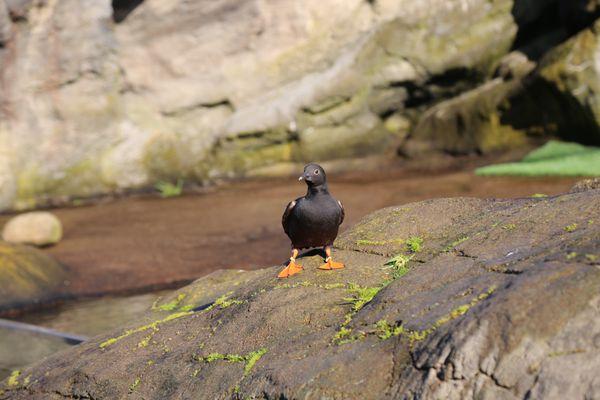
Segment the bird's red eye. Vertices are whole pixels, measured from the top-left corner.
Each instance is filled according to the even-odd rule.
[[[319,174],[319,170],[315,170],[314,173],[314,174],[318,175]]]

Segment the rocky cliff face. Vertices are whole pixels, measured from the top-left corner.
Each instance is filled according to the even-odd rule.
[[[554,197],[511,200],[439,199],[384,209],[367,217],[337,240],[336,257],[346,263],[345,271],[317,271],[321,258],[311,253],[300,259],[306,270],[284,282],[275,277],[280,266],[252,272],[223,271],[201,279],[156,303],[143,319],[18,372],[0,385],[0,398],[5,399],[233,398],[374,399],[552,399],[597,398],[600,394],[600,299],[598,289],[600,285],[600,193],[591,181],[570,194]]]
[[[568,36],[567,27],[585,25],[595,16],[595,3],[495,0],[366,1],[362,0],[302,1],[208,0],[189,2],[178,0],[1,0],[0,11],[0,208],[27,207],[62,197],[83,196],[151,185],[159,179],[183,178],[200,182],[245,174],[265,165],[352,157],[400,151],[413,156],[436,148],[459,153],[496,150],[520,145],[539,124],[518,126],[498,112],[521,87],[535,65],[524,56],[506,54],[522,45],[531,57]]]

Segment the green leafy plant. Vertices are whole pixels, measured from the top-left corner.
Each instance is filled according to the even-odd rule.
[[[164,181],[160,181],[155,184],[155,188],[159,191],[161,197],[166,198],[181,196],[183,189],[184,182],[181,178],[177,180],[176,185],[170,182]]]
[[[504,175],[523,176],[600,176],[600,147],[583,146],[579,144],[556,141],[550,141],[543,146],[527,155],[521,162],[508,163],[488,166],[476,170],[476,175],[487,176],[500,176]]]
[[[409,269],[409,262],[413,257],[413,255],[409,256],[403,254],[399,254],[386,262],[385,267],[392,269],[392,277],[394,280],[402,277],[408,273]]]
[[[423,240],[422,238],[417,236],[414,236],[407,239],[406,244],[408,248],[411,252],[416,253],[420,252],[422,249]]]

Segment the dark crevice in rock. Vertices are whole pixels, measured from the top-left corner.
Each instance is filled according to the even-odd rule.
[[[428,82],[429,85],[433,85],[441,87],[446,87],[451,88],[455,86],[457,82],[463,81],[475,83],[478,83],[482,81],[482,78],[475,70],[467,68],[462,67],[460,68],[454,68],[450,69],[439,75],[433,76]]]
[[[499,268],[486,268],[485,267],[486,271],[496,273],[511,275],[519,275],[523,273],[525,271],[519,270],[510,269],[506,268],[507,269]]]
[[[460,250],[456,249],[454,251],[455,256],[473,259],[478,259],[478,257],[473,255],[467,254],[464,250]]]
[[[112,0],[113,16],[113,20],[115,23],[119,23],[123,22],[132,11],[144,2],[144,0]]]
[[[566,39],[567,35],[566,31],[562,26],[559,13],[557,1],[553,1],[539,11],[539,15],[534,19],[529,18],[535,11],[530,9],[525,0],[515,2],[513,9],[513,15],[518,26],[517,36],[513,45],[513,50],[518,50],[524,52],[531,60],[538,60],[548,50]]]
[[[511,387],[506,385],[499,381],[497,377],[492,373],[489,374],[487,373],[480,367],[479,370],[480,373],[485,376],[492,380],[493,383],[497,386],[504,389],[510,390],[512,389]]]
[[[501,123],[511,126],[518,130],[523,130],[535,135],[545,134],[558,136],[565,140],[578,142],[583,144],[594,145],[600,144],[600,128],[597,123],[591,107],[583,104],[568,91],[562,91],[553,83],[540,77],[527,85],[527,90],[523,91],[509,100],[510,107],[503,112],[501,118]]]
[[[591,26],[600,16],[600,6],[591,0],[559,0],[558,4],[558,8],[562,23],[564,24],[568,34],[571,36]]]
[[[528,0],[521,0],[515,2],[512,12],[518,27],[517,36],[513,45],[513,50],[520,50],[533,60],[538,60],[549,50],[579,32],[591,26],[600,16],[600,7],[594,5],[588,0],[552,0],[538,9]]]
[[[415,108],[426,105],[434,98],[428,89],[412,81],[400,81],[390,83],[389,88],[405,88],[408,94],[407,99],[404,105],[407,108]]]
[[[330,100],[324,104],[314,105],[310,107],[303,107],[301,111],[308,114],[313,115],[317,115],[327,113],[327,112],[339,107],[352,101],[352,96],[341,96]]]
[[[235,109],[231,102],[227,99],[223,99],[218,101],[205,103],[200,103],[194,104],[184,107],[173,110],[166,111],[162,111],[162,115],[169,117],[173,117],[181,115],[197,109],[209,109],[221,107],[225,107],[229,108],[232,113]]]

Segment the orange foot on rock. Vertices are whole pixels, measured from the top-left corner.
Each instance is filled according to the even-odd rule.
[[[301,272],[303,269],[303,267],[291,260],[287,267],[282,270],[278,275],[278,278],[286,278],[294,275]]]
[[[339,262],[335,262],[329,258],[326,263],[320,266],[319,269],[324,270],[328,270],[341,269],[345,268],[345,265],[344,264]]]

